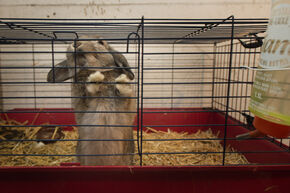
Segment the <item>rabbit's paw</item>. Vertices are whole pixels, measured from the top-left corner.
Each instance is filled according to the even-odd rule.
[[[86,87],[87,91],[92,94],[94,94],[99,91],[100,87],[101,86],[97,83],[103,81],[105,77],[101,72],[97,71],[97,72],[90,74],[87,80],[88,82],[92,82],[96,84],[88,84]]]
[[[90,74],[88,78],[88,82],[98,82],[103,81],[105,77],[104,74],[103,75],[100,71],[96,71],[95,73]]]
[[[119,91],[122,96],[129,96],[131,95],[133,91],[130,85],[131,84],[116,84],[116,87]],[[122,74],[114,80],[118,83],[126,83],[130,82],[129,78],[126,76],[128,75]]]

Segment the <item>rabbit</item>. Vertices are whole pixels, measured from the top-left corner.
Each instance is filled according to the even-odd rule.
[[[77,156],[81,165],[133,165],[134,144],[133,137],[133,131],[132,127],[114,127],[109,125],[133,125],[136,113],[106,113],[106,111],[119,111],[132,112],[136,111],[136,99],[127,97],[136,97],[131,84],[124,84],[129,82],[134,79],[134,74],[131,70],[125,57],[112,48],[106,41],[100,39],[97,41],[78,41],[74,44],[68,45],[66,59],[55,66],[55,68],[50,70],[47,76],[47,82],[62,82],[71,78],[76,81],[84,84],[72,83],[72,96],[83,97],[81,98],[73,98],[72,101],[73,108],[77,111],[82,111],[85,113],[75,113],[76,121],[78,125],[84,125],[79,127],[79,138],[93,140],[109,140],[107,141],[78,141],[76,153],[80,155],[92,155],[90,156]],[[83,67],[122,67],[117,69],[100,69],[80,68]],[[85,125],[104,125],[100,127],[85,126]],[[129,141],[109,141],[110,139],[121,140],[131,140]],[[101,82],[116,82],[116,84],[105,84]],[[90,111],[102,111],[99,113],[90,113]],[[83,52],[103,52],[101,53],[81,53]],[[78,68],[74,68],[74,60]],[[76,58],[74,54],[74,49],[76,49]],[[109,154],[112,156],[104,156],[104,154]],[[131,154],[125,156],[119,154]],[[114,97],[112,98],[101,98],[103,97]]]

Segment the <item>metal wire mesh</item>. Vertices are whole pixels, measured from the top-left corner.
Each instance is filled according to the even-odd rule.
[[[91,20],[31,19],[0,19],[0,60],[1,90],[0,103],[2,115],[17,114],[22,115],[32,113],[48,114],[53,113],[131,113],[136,115],[136,121],[134,125],[87,125],[66,123],[58,124],[50,124],[50,126],[69,127],[73,126],[102,127],[136,127],[138,132],[136,141],[138,145],[138,150],[135,154],[140,157],[140,165],[142,165],[142,156],[152,154],[223,154],[223,160],[220,165],[225,165],[225,158],[227,154],[226,146],[230,143],[247,143],[247,141],[265,141],[271,145],[279,148],[267,150],[267,147],[240,150],[244,155],[253,154],[273,155],[289,152],[289,139],[280,140],[267,137],[256,139],[249,139],[242,142],[237,141],[233,134],[236,128],[244,127],[248,129],[245,114],[250,115],[248,107],[254,75],[254,71],[246,70],[241,66],[256,67],[259,59],[260,48],[246,48],[241,45],[239,40],[250,43],[256,40],[251,34],[263,35],[267,25],[267,19],[236,19],[232,16],[225,19],[124,19]],[[67,45],[75,42],[86,40],[92,41],[101,39],[89,37],[95,34],[99,35],[127,58],[135,75],[135,79],[132,83],[136,97],[130,97],[138,102],[135,111],[126,112],[120,111],[81,111],[73,110],[71,104],[73,99],[80,98],[90,98],[87,96],[71,96],[71,84],[86,84],[86,82],[75,82],[71,80],[63,82],[47,83],[46,78],[47,72],[65,57]],[[143,152],[142,147],[144,140],[142,136],[143,131],[146,127],[159,128],[181,128],[185,131],[189,128],[219,128],[222,132],[221,137],[205,140],[221,140],[223,145],[223,152],[161,152],[153,153]],[[176,114],[180,116],[186,116],[187,112],[192,116],[200,116],[205,113],[218,113],[224,117],[224,122],[213,120],[206,122],[189,123],[164,121],[159,123],[150,122],[151,117],[157,115]],[[83,156],[81,155],[62,155],[24,154],[20,156]],[[1,139],[1,142],[14,141],[37,141],[37,139]],[[186,140],[184,139],[170,139],[166,140],[146,139],[145,141],[163,141]],[[41,125],[32,123],[18,127],[38,127]],[[69,141],[64,139],[50,139],[46,141]],[[71,141],[85,141],[90,139],[71,139]],[[0,156],[16,156],[16,154],[2,154]],[[117,156],[112,154],[89,156]],[[198,140],[202,141],[206,139],[186,139],[191,141]],[[284,164],[290,164],[288,160],[280,162]],[[271,161],[271,164],[281,164],[277,162]],[[104,84],[116,84],[111,81]],[[6,125],[7,128],[15,126]],[[263,163],[249,163],[253,164],[265,164]]]

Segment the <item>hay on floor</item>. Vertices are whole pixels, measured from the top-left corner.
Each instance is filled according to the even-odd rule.
[[[143,165],[168,166],[191,165],[221,165],[223,157],[223,147],[219,140],[209,140],[219,138],[210,129],[206,131],[201,131],[191,134],[184,132],[180,133],[169,130],[166,132],[162,131],[158,131],[152,128],[147,128],[147,130],[143,132],[143,153]],[[1,127],[0,138],[1,142],[0,143],[0,154],[21,154],[32,155],[30,156],[0,156],[0,166],[57,166],[63,163],[71,163],[76,161],[76,156],[56,156],[59,155],[74,155],[76,150],[77,141],[58,141],[54,143],[49,143],[45,144],[34,141],[4,141],[7,139],[36,139],[37,133],[44,127],[17,127],[20,125],[26,125],[27,122],[22,123],[12,120],[6,121],[1,119],[0,123]],[[244,155],[237,153],[226,153],[225,164],[247,164],[248,162]],[[72,131],[62,131],[62,139],[78,139],[78,131],[75,126]],[[134,161],[135,165],[139,165],[140,161],[139,155],[134,155]],[[56,127],[52,132],[51,139],[54,139],[55,135],[60,129]],[[233,148],[227,147],[227,152],[236,152]],[[157,155],[146,154],[148,153],[162,153]],[[135,143],[135,152],[138,152],[137,145]],[[135,140],[138,132],[134,131]],[[5,125],[13,125],[14,127],[5,127]],[[167,140],[169,139],[181,139],[179,140]],[[179,152],[189,152],[182,154]],[[44,156],[46,155],[56,155],[54,156]],[[43,156],[34,156],[36,155],[45,155]],[[194,140],[187,140],[189,139],[196,139]],[[205,139],[203,140],[196,140],[198,139]],[[172,154],[165,154],[169,152]]]
[[[77,141],[59,141],[52,143],[45,144],[41,142],[33,141],[0,141],[0,154],[10,154],[17,155],[21,154],[30,155],[35,155],[33,156],[0,156],[0,166],[56,166],[61,164],[59,163],[74,162],[76,161],[75,156],[44,156],[47,155],[57,155],[62,154],[71,155],[75,154],[75,152]],[[15,127],[8,127],[4,128],[8,123],[7,121],[1,120],[1,131],[2,131],[0,135],[2,140],[6,140],[7,135],[4,134],[14,133],[16,136],[7,136],[11,139],[36,139],[36,135],[39,130],[44,127],[16,127],[21,125],[25,125],[25,123],[19,123],[15,121],[10,121],[9,125],[14,125]],[[77,128],[73,128],[73,131],[62,131],[63,135],[63,139],[77,139],[78,135]],[[52,140],[55,136],[55,134],[59,128],[56,127],[51,138]],[[43,156],[36,156],[38,155],[45,155]]]
[[[182,165],[221,165],[223,157],[223,147],[219,140],[197,140],[200,139],[218,139],[218,134],[216,135],[209,129],[205,131],[199,131],[190,135],[186,132],[178,133],[180,132],[174,132],[168,129],[167,132],[162,131],[158,131],[152,128],[147,128],[147,132],[143,132],[143,144],[142,148],[144,154],[142,160],[143,165],[175,166]],[[226,152],[234,152],[232,153],[226,153],[225,164],[247,164],[248,162],[244,155],[238,153],[232,148],[229,145],[226,149]],[[135,156],[134,159],[135,164],[138,165],[140,160],[139,161],[139,156]],[[166,153],[164,154],[150,154],[146,155],[146,153]],[[180,154],[180,152],[188,152],[185,154]],[[169,140],[167,139],[181,139],[179,140]],[[135,150],[137,153],[137,144]],[[153,141],[145,141],[149,139]],[[173,154],[165,154],[169,152]],[[187,140],[181,140],[186,138]],[[193,140],[188,140],[189,139],[195,139]],[[137,136],[137,133],[134,135]]]

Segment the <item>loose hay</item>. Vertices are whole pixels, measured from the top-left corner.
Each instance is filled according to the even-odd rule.
[[[31,154],[40,155],[38,154],[49,155],[47,154],[53,155],[62,154],[71,155],[75,154],[76,145],[77,141],[59,141],[55,143],[50,143],[46,145],[40,145],[35,141],[2,141],[0,144],[0,154],[20,154],[33,155]],[[56,166],[66,162],[75,162],[75,156],[0,156],[0,166]],[[23,134],[21,138],[13,138],[16,139],[35,139],[36,133],[43,127],[16,127],[19,125],[26,125],[21,123],[14,122],[9,124],[17,126],[15,127],[10,127],[6,130],[12,130],[17,131]],[[63,139],[77,139],[78,135],[77,128],[73,128],[73,131],[63,131],[64,137]],[[0,122],[4,125],[5,120]],[[2,137],[2,139],[6,137]]]
[[[147,132],[143,132],[143,139],[146,140],[151,139],[156,140],[166,140],[164,141],[143,141],[143,153],[164,153],[169,152],[174,154],[143,155],[142,161],[143,165],[175,166],[182,165],[218,165],[222,164],[223,154],[221,153],[210,153],[213,152],[223,152],[223,147],[219,140],[183,140],[165,141],[171,139],[215,139],[219,137],[216,135],[209,129],[206,131],[199,131],[195,133],[191,134],[184,132],[180,133],[169,130],[169,128],[167,132],[161,131],[156,130],[151,128],[147,128]],[[247,159],[242,154],[238,153],[226,153],[225,164],[244,164],[248,163]],[[134,162],[137,166],[139,163],[139,156],[134,156]],[[237,152],[229,146],[228,146],[225,152]],[[190,152],[187,154],[178,154],[181,152]],[[137,145],[135,145],[135,151],[138,152]],[[189,153],[191,152],[201,152],[199,153]],[[138,136],[136,132],[134,136]]]
[[[143,139],[164,140],[164,141],[143,141],[143,153],[163,153],[170,152],[174,154],[143,155],[143,165],[157,165],[162,166],[167,165],[171,166],[186,165],[220,165],[222,162],[222,153],[209,153],[212,152],[223,152],[223,147],[219,140],[182,140],[166,141],[168,139],[213,139],[218,137],[210,129],[206,131],[199,131],[193,134],[189,134],[185,132],[181,133],[174,132],[168,129],[167,133],[163,131],[158,131],[152,128],[147,128],[147,132],[143,132]],[[16,141],[18,142],[0,141],[0,154],[22,154],[31,155],[35,154],[52,155],[75,155],[77,141],[58,141],[54,143],[50,143],[45,145],[34,141]],[[76,157],[74,156],[0,156],[0,166],[57,166],[61,163],[76,162]],[[22,123],[12,120],[7,121],[1,120],[0,123],[2,131],[5,125],[15,125],[16,127],[9,127],[5,128],[5,132],[11,132],[15,134],[14,139],[35,139],[37,132],[43,127],[18,127],[16,125],[26,125],[27,123]],[[242,154],[236,153],[227,153],[225,161],[226,164],[245,164],[249,162],[246,159]],[[77,128],[73,127],[74,131],[63,131],[64,136],[63,139],[78,139],[78,135]],[[137,154],[134,158],[134,164],[139,166],[139,157]],[[233,148],[227,146],[227,152],[236,152]],[[5,140],[7,136],[0,132],[0,139]],[[178,152],[201,152],[199,153],[179,154]],[[54,136],[52,134],[52,139],[54,138],[58,128],[55,128]],[[137,133],[135,130],[134,133],[135,138],[137,137]],[[135,143],[135,150],[137,153],[137,146]]]

